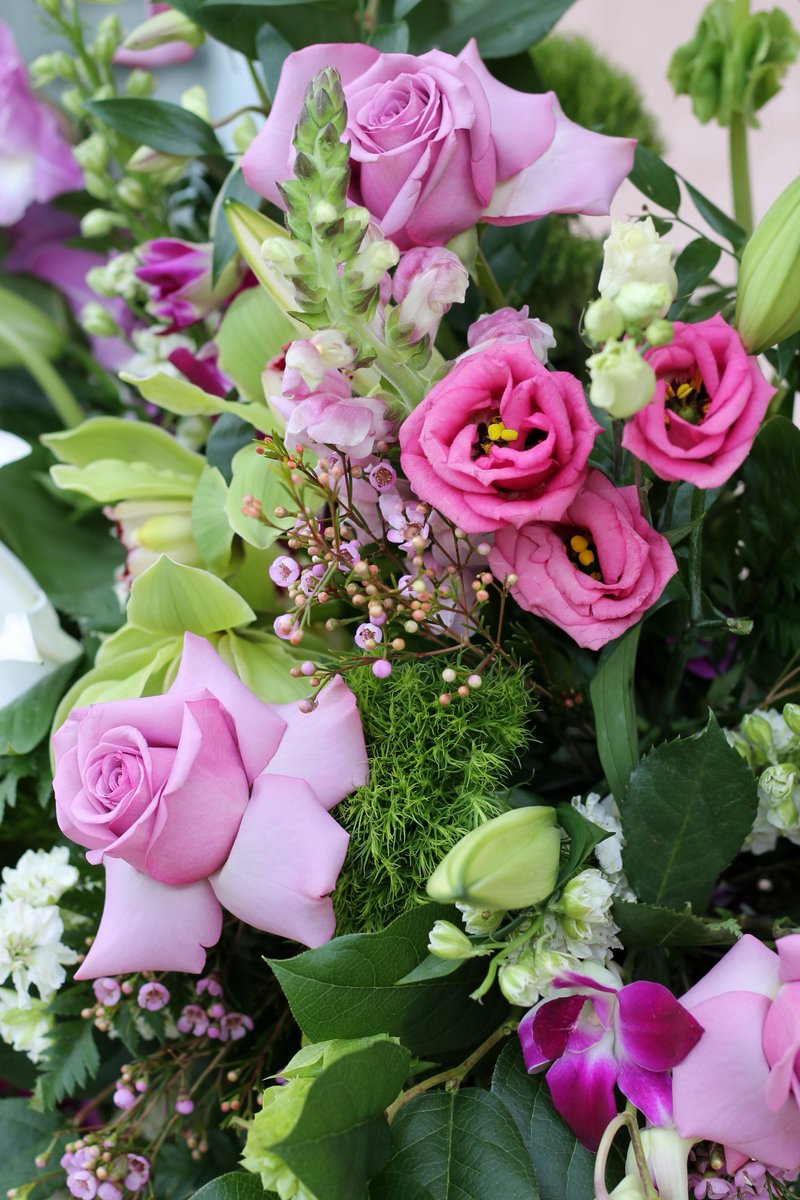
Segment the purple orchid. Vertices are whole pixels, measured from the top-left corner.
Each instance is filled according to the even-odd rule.
[[[656,1126],[672,1120],[672,1087],[669,1071],[695,1047],[704,1029],[663,985],[640,980],[625,986],[613,971],[588,962],[579,973],[568,972],[554,980],[553,986],[561,994],[539,1002],[522,1020],[518,1030],[527,1072],[535,1072],[551,1062],[546,1078],[554,1104],[584,1146],[596,1151],[605,1128],[616,1115],[615,1085]]]

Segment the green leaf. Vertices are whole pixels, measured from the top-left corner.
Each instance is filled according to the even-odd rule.
[[[636,894],[644,903],[681,908],[688,902],[696,912],[704,911],[715,882],[739,850],[752,827],[757,808],[757,788],[752,773],[737,752],[731,748],[712,713],[704,732],[686,739],[677,739],[653,749],[638,765],[631,776],[621,808],[623,833],[627,843],[623,856],[624,869]]]
[[[230,561],[233,533],[225,512],[228,490],[222,475],[215,467],[207,466],[199,481],[192,500],[191,517],[192,536],[208,569],[217,574],[223,574]]]
[[[46,1068],[37,1081],[36,1097],[45,1109],[52,1109],[66,1097],[80,1091],[90,1079],[94,1077],[100,1068],[100,1057],[94,1038],[94,1029],[90,1022],[80,1020],[57,1023],[50,1037],[51,1041]]]
[[[180,564],[163,555],[134,581],[127,609],[128,621],[140,629],[164,636],[182,637],[186,630],[201,636],[214,632],[248,624],[256,618],[254,612],[237,593],[220,579],[206,571]]]
[[[595,675],[590,684],[590,696],[595,716],[598,753],[610,788],[618,803],[623,796],[631,773],[638,759],[638,751],[634,683],[636,656],[641,627],[637,625],[603,649]]]
[[[493,992],[481,1006],[467,999],[485,972],[485,964],[469,963],[447,978],[404,984],[398,983],[426,958],[428,934],[436,918],[453,918],[452,907],[425,904],[404,914],[379,933],[347,935],[287,960],[268,960],[288,1000],[294,1016],[306,1036],[312,1041],[358,1037],[384,1032],[399,1037],[412,1052],[420,1057],[439,1056],[474,1046],[498,1025],[508,1006]]]
[[[649,948],[669,946],[731,945],[740,937],[741,931],[735,920],[716,921],[703,919],[693,914],[689,908],[683,911],[640,903],[631,903],[617,900],[614,904],[614,919],[621,931],[621,937],[626,948],[635,946]]]
[[[25,754],[31,751],[47,734],[58,703],[77,665],[78,657],[59,667],[10,704],[0,709],[0,754]]]
[[[175,156],[195,157],[208,156],[224,156],[225,152],[210,125],[194,113],[171,102],[149,99],[114,98],[86,102],[84,107],[108,126],[129,139],[136,145],[146,145],[158,151]]]
[[[253,443],[253,431],[251,426],[233,413],[223,413],[213,424],[206,445],[206,459],[209,466],[217,468],[227,484],[231,482],[233,457],[242,447]]]
[[[212,284],[216,283],[225,267],[238,251],[230,226],[224,214],[224,204],[228,199],[236,200],[258,207],[261,198],[246,183],[239,167],[235,166],[231,171],[218,194],[214,209],[215,215],[213,231]]]
[[[144,462],[134,462],[126,463],[116,459],[99,459],[85,466],[56,465],[51,468],[51,478],[59,488],[86,496],[100,504],[111,503],[122,500],[150,499],[179,500],[190,499],[196,485],[195,478],[169,471],[155,469],[151,464]]]
[[[402,20],[397,20],[392,23],[377,26],[369,38],[369,44],[384,53],[406,53],[409,47],[410,33],[408,25]]]
[[[210,394],[186,380],[159,372],[145,378],[137,378],[120,371],[120,378],[138,389],[144,398],[167,411],[180,415],[204,415],[209,416],[228,413],[262,429],[266,422],[272,423],[272,416],[264,404],[252,404],[229,401]]]
[[[473,4],[465,16],[437,34],[432,44],[445,51],[457,54],[472,37],[476,37],[481,55],[485,58],[504,58],[527,49],[542,39],[572,5],[575,0],[489,0],[480,7]]]
[[[218,40],[239,50],[250,58],[256,58],[256,38],[259,30],[266,21],[272,24],[296,49],[317,43],[354,41],[359,39],[360,26],[355,12],[357,0],[327,0],[326,4],[315,0],[302,0],[289,4],[275,0],[237,0],[232,4],[223,0],[181,0],[173,6],[185,13]]]
[[[527,1075],[520,1047],[516,1041],[504,1047],[495,1067],[490,1093],[501,1101],[512,1117],[532,1162],[535,1178],[535,1194],[542,1200],[587,1200],[594,1195],[593,1179],[594,1155],[580,1144],[567,1124],[554,1108],[544,1075]]]
[[[297,336],[296,329],[273,297],[263,288],[249,288],[235,298],[226,311],[216,337],[219,353],[219,368],[233,379],[240,392],[249,400],[259,402],[261,429],[270,430],[274,425],[274,419],[263,403],[264,392],[261,377],[267,361],[280,352],[283,346]],[[225,411],[233,411],[232,405]]]
[[[299,700],[308,696],[309,689],[306,677],[293,678],[289,671],[301,661],[300,652],[294,652],[271,632],[254,629],[230,630],[221,637],[216,647],[219,654],[238,675],[249,689],[265,702],[281,704]]]
[[[669,312],[669,320],[675,320],[683,313],[692,295],[697,288],[708,281],[719,260],[721,253],[721,247],[715,243],[701,237],[692,241],[681,251],[675,264],[675,268],[678,280],[677,297]]]
[[[291,508],[291,500],[278,467],[257,453],[254,445],[250,444],[241,448],[234,457],[232,477],[225,505],[225,513],[232,529],[247,542],[260,549],[267,549],[282,535],[282,531],[291,528],[296,517],[277,518],[273,515],[276,506],[288,504]],[[245,495],[250,495],[261,503],[264,514],[268,516],[272,524],[268,526],[241,513]]]
[[[411,1101],[399,1111],[392,1124],[392,1156],[386,1168],[370,1188],[370,1200],[387,1200],[406,1195],[405,1182],[425,1188],[433,1200],[523,1200],[539,1200],[535,1172],[512,1115],[496,1095],[476,1087],[451,1092],[431,1092]]]
[[[37,1155],[46,1151],[56,1132],[63,1122],[61,1114],[43,1114],[32,1110],[28,1100],[17,1098],[2,1098],[0,1102],[0,1194],[5,1195],[9,1189],[30,1183],[46,1173],[47,1168],[40,1170],[35,1165],[34,1160]],[[48,1194],[37,1190],[36,1195]]]
[[[217,1178],[204,1185],[199,1191],[194,1192],[190,1200],[256,1200],[260,1197],[274,1194],[265,1192],[258,1177],[248,1173],[236,1171]]]
[[[416,8],[421,2],[421,0],[395,0],[393,13],[395,20],[401,20]]]
[[[2,316],[0,323],[0,368],[25,364],[25,360],[15,351],[16,344],[24,344],[27,350],[48,359],[58,358],[66,345],[66,334],[49,315],[7,287],[0,287],[0,312]],[[8,342],[2,337],[5,328],[11,336]]]
[[[674,213],[679,211],[681,200],[680,189],[675,172],[656,154],[639,142],[636,147],[633,167],[629,177],[635,186],[654,203]]]
[[[747,239],[747,233],[738,224],[689,183],[684,179],[683,181],[691,198],[700,214],[711,228],[722,236],[726,238],[735,250],[741,249]]]
[[[293,49],[292,45],[269,23],[264,23],[259,30],[256,37],[256,46],[257,56],[261,65],[264,77],[265,89],[270,102],[274,102],[283,63]]]
[[[147,463],[156,470],[187,476],[193,479],[199,478],[204,466],[203,457],[180,444],[173,436],[157,426],[143,422],[110,417],[96,417],[85,421],[79,427],[62,433],[46,434],[40,439],[61,462],[81,467],[89,466],[99,459],[113,459],[128,463]]]
[[[557,822],[569,837],[569,850],[567,860],[561,865],[554,890],[561,888],[577,873],[593,852],[595,847],[609,836],[609,833],[588,820],[579,812],[569,804],[561,804],[556,809]]]

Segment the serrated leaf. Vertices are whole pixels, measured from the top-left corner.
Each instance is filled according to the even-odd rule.
[[[531,1160],[535,1176],[536,1192],[541,1200],[587,1200],[594,1195],[593,1179],[594,1155],[580,1144],[572,1131],[554,1108],[544,1075],[527,1075],[520,1047],[516,1041],[504,1047],[495,1067],[490,1092],[501,1101],[512,1117]]]
[[[265,1192],[258,1177],[241,1171],[229,1173],[211,1181],[192,1194],[191,1200],[256,1200],[260,1197],[274,1194]]]
[[[623,795],[631,773],[638,759],[638,741],[635,704],[634,675],[641,625],[637,625],[602,650],[596,672],[590,684],[590,695],[595,717],[598,753],[610,788],[618,803]]]
[[[134,581],[128,605],[128,621],[140,629],[166,637],[181,637],[187,631],[203,636],[207,634],[248,624],[256,618],[254,612],[238,594],[220,579],[206,571],[175,562],[163,554],[156,562]]]
[[[146,145],[158,151],[175,156],[196,157],[222,157],[225,153],[210,125],[194,113],[174,103],[150,99],[112,98],[86,102],[84,107],[108,126],[129,139],[136,145]]]
[[[681,911],[640,903],[633,903],[619,900],[614,903],[613,913],[615,922],[619,926],[622,941],[627,948],[636,946],[653,948],[663,946],[732,945],[740,935],[741,931],[735,920],[716,921],[699,918],[689,910]]]
[[[634,891],[643,902],[661,906],[682,908],[687,902],[699,914],[704,911],[716,880],[740,849],[752,826],[757,808],[757,783],[743,759],[731,748],[712,713],[702,734],[660,745],[644,757],[631,775],[621,808],[623,833],[627,843],[623,853],[623,866]]]
[[[36,1096],[45,1109],[52,1109],[63,1099],[80,1091],[100,1068],[100,1057],[94,1038],[94,1031],[91,1023],[83,1020],[58,1023],[50,1035],[51,1044],[46,1068],[37,1081]]]
[[[402,915],[380,933],[345,935],[319,948],[285,960],[268,960],[289,1002],[295,1019],[310,1041],[358,1037],[385,1032],[397,1037],[417,1056],[435,1058],[476,1045],[499,1024],[508,1007],[495,991],[480,1005],[467,999],[485,974],[485,963],[469,962],[448,978],[401,984],[402,980],[427,957],[428,934],[436,918],[453,919],[453,908],[428,903]]]
[[[679,211],[681,200],[680,189],[675,172],[657,155],[639,142],[635,149],[634,165],[629,176],[632,183],[654,203],[674,213]]]
[[[385,1200],[406,1195],[403,1189],[407,1183],[424,1188],[433,1200],[523,1200],[539,1200],[535,1173],[521,1136],[509,1111],[496,1095],[474,1087],[450,1092],[434,1092],[420,1096],[401,1109],[392,1122],[392,1155],[386,1168],[370,1187],[370,1200]]]

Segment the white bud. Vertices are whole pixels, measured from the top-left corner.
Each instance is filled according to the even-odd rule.
[[[604,243],[604,262],[597,290],[603,298],[616,299],[622,287],[628,282],[639,282],[653,284],[666,284],[673,299],[677,291],[677,278],[671,265],[672,249],[666,239],[659,237],[652,219],[648,217],[643,220],[630,222],[613,221],[611,233]]]
[[[601,352],[590,357],[588,363],[591,379],[589,394],[592,404],[607,411],[613,418],[627,418],[646,406],[654,398],[656,387],[656,378],[652,369],[639,353],[633,341],[627,340],[621,342],[609,341]]]
[[[584,315],[584,328],[589,337],[595,342],[601,343],[621,337],[625,328],[625,317],[613,300],[600,298],[588,306]]]
[[[92,209],[81,218],[81,235],[86,238],[105,237],[115,229],[125,224],[125,219],[119,214],[110,210],[102,209]]]
[[[461,959],[470,957],[473,950],[472,944],[466,934],[451,922],[440,920],[435,922],[429,934],[428,949],[431,954],[444,959]]]
[[[614,301],[623,314],[628,326],[638,326],[645,325],[658,318],[664,317],[673,299],[673,295],[667,283],[651,283],[636,281],[631,281],[624,284],[616,296]]]

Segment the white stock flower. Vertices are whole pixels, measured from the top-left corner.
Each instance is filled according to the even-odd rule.
[[[8,989],[0,989],[0,1039],[20,1053],[25,1053],[33,1063],[39,1063],[49,1046],[49,1036],[54,1024],[54,1019],[45,1012],[46,1006],[44,1001],[32,999],[28,1007],[24,1008],[19,1006],[16,993]]]
[[[179,334],[170,334],[160,337],[156,327],[133,330],[131,338],[136,353],[124,363],[119,373],[125,379],[144,379],[157,372],[176,377],[182,377],[181,371],[169,361],[169,357],[176,349],[187,349],[192,352],[196,351],[194,343],[188,338]]]
[[[643,220],[627,222],[613,220],[611,233],[604,243],[604,262],[598,286],[599,294],[605,299],[616,299],[624,285],[631,282],[651,284],[666,284],[673,299],[677,291],[677,277],[671,264],[672,248],[665,238],[659,237],[652,219],[648,217]]]
[[[74,659],[80,652],[81,646],[61,629],[56,612],[42,589],[24,565],[4,544],[0,543],[0,708],[7,706],[49,675],[58,667]]]
[[[612,794],[602,798],[596,793],[589,793],[584,799],[579,796],[572,797],[571,806],[589,821],[611,834],[594,848],[594,856],[602,869],[612,882],[615,898],[634,901],[636,898],[623,872],[622,853],[624,841],[619,810]]]
[[[58,908],[54,906],[35,907],[22,900],[4,900],[0,905],[0,985],[10,977],[16,989],[18,1003],[21,1008],[31,1007],[29,990],[32,985],[36,987],[42,1000],[48,1000],[63,983],[66,977],[65,966],[77,962],[77,954],[59,942],[64,928]]]
[[[791,762],[768,767],[762,772],[758,782],[758,809],[753,828],[742,848],[758,855],[769,852],[776,847],[778,837],[783,836],[795,844],[800,844],[800,782],[797,768]]]
[[[580,963],[573,957],[560,951],[548,949],[547,939],[540,939],[538,943],[526,946],[516,954],[512,953],[500,967],[498,973],[498,984],[504,996],[511,1004],[530,1007],[549,991],[554,978],[559,975],[580,970]]]
[[[48,851],[28,849],[21,857],[15,867],[5,867],[2,872],[3,883],[0,892],[3,901],[21,900],[34,907],[55,905],[62,895],[78,882],[79,871],[68,863],[69,853],[67,847],[61,846]]]

